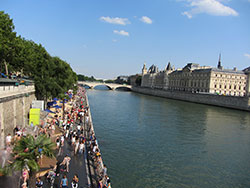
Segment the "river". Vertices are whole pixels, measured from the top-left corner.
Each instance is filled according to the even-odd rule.
[[[109,175],[114,188],[142,188],[146,187],[151,188],[212,188],[216,187],[221,188],[250,187],[250,113],[236,110],[206,105],[198,104],[137,94],[132,92],[92,90],[88,90],[88,95],[94,127],[101,151],[104,162],[107,166]]]

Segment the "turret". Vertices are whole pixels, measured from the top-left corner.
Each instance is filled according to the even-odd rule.
[[[219,54],[219,58],[217,68],[219,69],[223,69],[223,67],[221,65],[221,54]]]
[[[147,69],[145,63],[144,63],[142,71],[142,75],[148,74],[147,73]]]

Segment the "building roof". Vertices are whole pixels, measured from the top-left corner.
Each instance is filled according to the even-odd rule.
[[[250,66],[246,68],[242,71],[244,72],[246,72],[249,73],[250,71]]]

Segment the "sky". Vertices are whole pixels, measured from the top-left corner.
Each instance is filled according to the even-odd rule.
[[[52,56],[57,56],[69,63],[76,73],[103,79],[112,79],[120,75],[129,75],[140,73],[145,62],[148,69],[153,63],[162,71],[169,62],[177,68],[182,68],[189,62],[216,67],[220,52],[222,65],[226,68],[236,67],[240,70],[250,66],[250,0],[0,0],[0,9],[9,14],[13,20],[17,34],[27,39],[43,45]]]

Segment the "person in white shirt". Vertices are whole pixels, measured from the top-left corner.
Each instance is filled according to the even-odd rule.
[[[6,136],[6,145],[9,146],[11,145],[11,141],[12,137],[11,134],[8,134],[8,136]]]

